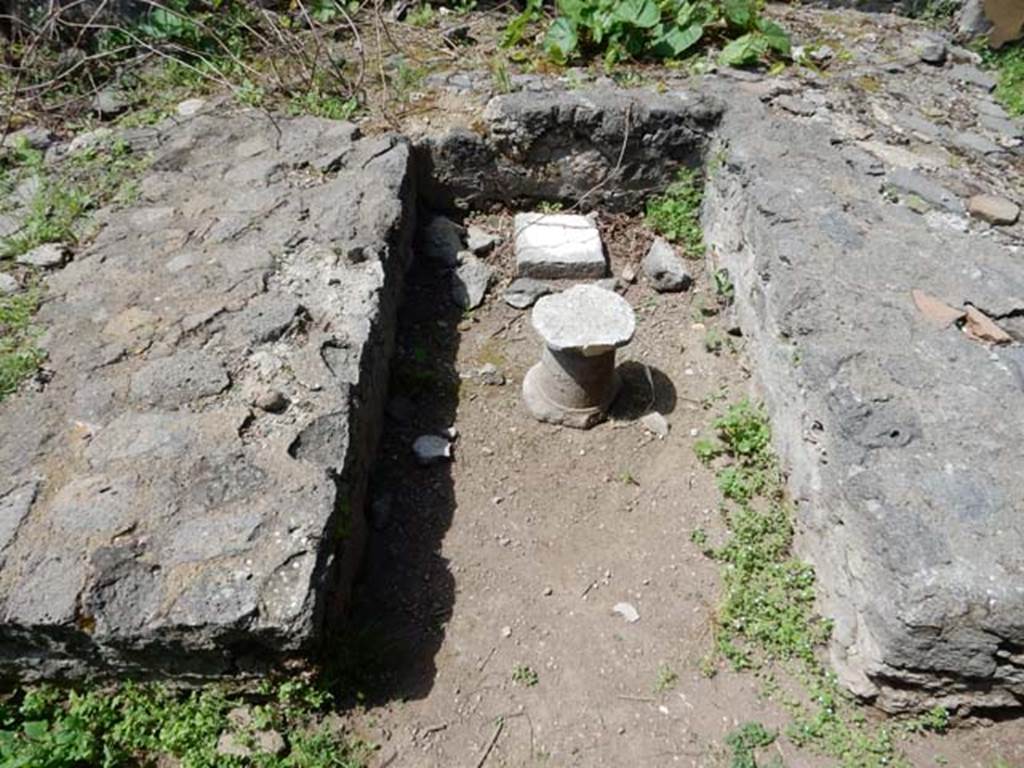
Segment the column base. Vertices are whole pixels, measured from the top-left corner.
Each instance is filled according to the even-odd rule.
[[[537,363],[528,372],[524,379],[522,387],[523,399],[527,409],[532,416],[539,421],[580,429],[587,429],[607,419],[607,411],[621,388],[621,381],[617,372],[613,373],[613,384],[604,402],[584,408],[567,407],[559,404],[551,399],[544,390],[543,383],[546,373],[543,369],[543,363]]]

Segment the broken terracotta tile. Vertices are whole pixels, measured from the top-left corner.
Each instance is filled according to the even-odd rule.
[[[964,317],[965,313],[918,289],[914,289],[911,294],[915,304],[926,320],[939,328],[943,328],[953,325]]]
[[[971,305],[967,305],[965,314],[966,318],[964,330],[968,337],[980,342],[996,344],[1004,344],[1012,342],[1012,338],[990,318],[982,311]]]

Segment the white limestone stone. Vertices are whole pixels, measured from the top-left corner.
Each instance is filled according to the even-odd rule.
[[[600,236],[596,226],[585,216],[562,214],[523,213],[515,216],[514,222],[516,263],[519,276],[546,279],[584,279],[605,277],[607,271],[607,265]]]

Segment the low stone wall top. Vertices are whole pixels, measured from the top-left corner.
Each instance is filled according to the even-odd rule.
[[[135,206],[107,215],[95,243],[49,279],[38,324],[46,329],[46,386],[7,399],[0,409],[0,675],[28,679],[101,673],[173,674],[180,679],[245,673],[309,658],[360,546],[362,494],[376,439],[401,278],[410,256],[413,193],[409,146],[393,135],[361,140],[352,125],[308,118],[271,120],[257,113],[222,115],[204,113],[184,124],[131,137],[156,152]]]

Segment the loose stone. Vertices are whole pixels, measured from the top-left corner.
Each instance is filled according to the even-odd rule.
[[[986,194],[972,196],[969,201],[969,211],[972,216],[996,225],[1013,225],[1019,217],[1020,207],[1015,203],[1003,197]]]
[[[115,88],[106,88],[97,93],[92,102],[92,108],[100,117],[107,118],[116,116],[127,110],[131,102],[123,92]]]
[[[66,257],[66,247],[62,244],[48,243],[37,247],[17,257],[18,264],[43,268],[52,268],[62,266]]]
[[[671,244],[662,238],[656,238],[647,253],[642,263],[644,273],[656,291],[661,292],[676,292],[686,290],[692,282],[692,278]]]
[[[18,281],[12,275],[5,273],[0,273],[0,295],[8,295],[16,292],[19,287]]]
[[[637,610],[632,604],[625,602],[619,602],[613,608],[613,612],[621,616],[629,623],[635,623],[640,620],[640,616]]]
[[[260,392],[254,400],[254,404],[262,410],[271,413],[281,413],[287,409],[289,402],[286,396],[278,390],[271,389]]]
[[[461,263],[452,274],[452,298],[458,306],[465,310],[477,308],[482,303],[493,277],[493,269],[468,251],[460,252]]]
[[[464,228],[444,216],[434,216],[429,220],[424,228],[422,236],[422,243],[423,255],[428,259],[450,267],[456,267],[459,262],[458,253],[462,251],[465,234]]]
[[[435,435],[424,435],[417,438],[413,445],[413,452],[418,463],[422,466],[428,466],[450,460],[451,456],[451,445],[448,439]]]
[[[607,266],[600,236],[596,226],[586,217],[578,215],[526,213],[516,215],[514,220],[516,261],[518,274],[523,277],[558,279],[583,279],[605,277]]]
[[[655,410],[643,416],[640,420],[642,425],[652,433],[662,439],[668,436],[670,430],[670,426],[666,418],[660,413]]]
[[[938,66],[945,62],[947,55],[947,50],[944,42],[924,39],[920,41],[915,45],[916,53],[921,61],[930,64]]]
[[[190,117],[198,113],[206,104],[206,100],[199,98],[194,98],[181,101],[176,108],[177,114],[182,117]]]
[[[478,256],[483,256],[488,254],[498,245],[502,242],[502,238],[498,235],[488,232],[477,226],[470,226],[467,231],[467,243],[468,249]]]
[[[526,309],[530,307],[541,297],[552,293],[553,289],[550,284],[530,278],[518,278],[512,282],[504,292],[504,299],[507,304],[518,309]]]
[[[495,365],[491,363],[487,363],[480,368],[476,373],[477,378],[485,385],[494,386],[500,386],[505,384],[506,379],[502,371]]]
[[[544,343],[541,359],[527,374],[523,383],[523,398],[529,412],[538,420],[578,428],[589,428],[603,419],[607,410],[619,392],[621,382],[615,370],[615,350],[632,339],[635,328],[635,316],[628,302],[616,294],[593,285],[579,285],[559,294],[542,298],[533,310],[532,324]]]

